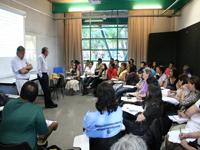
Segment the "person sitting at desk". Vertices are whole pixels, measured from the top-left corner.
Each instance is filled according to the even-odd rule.
[[[19,46],[17,49],[17,56],[13,58],[13,60],[11,62],[12,69],[15,75],[16,81],[16,85],[18,92],[19,95],[21,90],[21,89],[24,83],[28,81],[30,77],[30,73],[29,75],[30,70],[32,70],[32,66],[27,60],[24,56],[25,56],[25,48],[23,46]]]
[[[70,69],[70,73],[71,77],[69,78],[72,78],[68,81],[67,82],[66,87],[65,87],[68,91],[69,89],[69,94],[72,95],[74,94],[72,93],[79,91],[80,87],[79,89],[80,73],[81,75],[80,71],[80,67],[79,66],[80,62],[76,60],[75,60],[73,64],[73,68]]]
[[[46,123],[42,109],[42,108],[32,103],[35,101],[35,100],[38,94],[38,85],[31,81],[27,81],[23,86],[21,90],[20,97],[20,99],[14,100],[10,100],[5,106],[2,115],[2,120],[0,123],[0,143],[3,144],[20,144],[24,142],[28,143],[32,150],[37,150],[37,136],[38,138],[38,135],[40,140],[45,141],[52,131],[57,129],[58,124],[56,123],[52,123],[48,128]]]
[[[118,106],[115,95],[115,92],[111,84],[110,84],[106,82],[103,82],[97,86],[97,101],[95,106],[96,106],[97,111],[93,112],[87,112],[84,117],[83,126],[85,130],[86,135],[91,138],[109,138],[114,136],[120,133],[122,126],[122,111],[121,107]]]

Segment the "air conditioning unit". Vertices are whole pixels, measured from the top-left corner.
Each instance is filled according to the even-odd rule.
[[[101,4],[101,0],[88,0],[90,3],[95,4]]]

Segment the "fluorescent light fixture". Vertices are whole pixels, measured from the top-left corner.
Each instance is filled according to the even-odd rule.
[[[86,7],[81,6],[79,7],[70,7],[68,11],[71,12],[77,12],[90,11],[94,11],[94,7],[90,6],[84,6]]]
[[[147,5],[141,4],[135,4],[137,5],[133,5],[133,9],[162,9],[162,6],[158,4],[154,5],[148,4],[150,5],[145,4]]]
[[[92,20],[88,19],[87,20],[83,21],[87,23],[92,22],[103,22],[103,20],[101,19],[90,19]]]

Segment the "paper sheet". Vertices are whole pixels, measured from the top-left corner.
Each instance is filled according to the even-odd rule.
[[[54,122],[55,122],[57,121],[47,120],[46,119],[46,123],[48,127]]]
[[[171,97],[163,96],[162,99],[163,101],[176,105],[180,104],[178,103],[180,102],[176,99]]]
[[[127,92],[126,95],[137,96],[138,92]]]
[[[10,98],[16,99],[20,97],[19,95],[7,94],[6,95]]]
[[[1,106],[0,109],[0,111],[3,111],[4,107],[5,106]]]
[[[124,88],[135,88],[137,86],[129,85],[123,85]]]
[[[124,96],[120,98],[122,99],[120,100],[127,102],[132,102],[133,103],[139,101],[139,99],[138,101],[136,97],[128,97]]]
[[[122,108],[122,110],[133,115],[135,115],[140,112],[143,112],[145,110],[141,107],[143,106],[139,106],[132,104],[124,104]]]
[[[170,120],[174,121],[172,122],[178,122],[176,123],[180,124],[184,123],[188,121],[188,118],[184,118],[179,116],[180,115],[170,115],[172,116],[168,116]]]
[[[165,90],[161,90],[162,94],[162,96],[167,96],[169,91],[171,90],[169,89],[163,89]]]
[[[82,150],[89,150],[89,138],[84,134],[82,135],[77,136],[74,138],[73,147],[80,147],[81,149]]]
[[[175,130],[168,132],[168,137],[169,135],[168,139],[170,142],[175,143],[181,143],[181,141],[179,137],[180,133],[180,130]],[[188,129],[181,129],[182,134],[183,133],[187,133],[192,132]],[[191,142],[195,141],[195,139],[189,138],[186,139],[187,142]]]

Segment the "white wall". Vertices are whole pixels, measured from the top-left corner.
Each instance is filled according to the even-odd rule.
[[[200,0],[190,0],[192,1],[188,3],[181,11],[181,17],[176,17],[175,20],[175,30],[177,31],[187,27],[194,24],[198,22],[200,22]]]
[[[0,0],[0,2],[11,7],[21,10],[26,12],[25,27],[25,34],[31,34],[36,36],[36,43],[37,55],[39,55],[41,51],[41,48],[45,46],[49,48],[49,55],[48,60],[49,70],[51,71],[54,66],[64,65],[64,54],[63,56],[64,51],[64,47],[63,43],[61,43],[64,37],[63,34],[58,34],[59,30],[57,27],[60,27],[59,22],[53,20],[52,8],[52,4],[46,0]],[[33,10],[33,9],[37,9],[38,10]],[[49,15],[44,15],[44,14],[48,14]],[[40,12],[36,11],[39,10]]]

